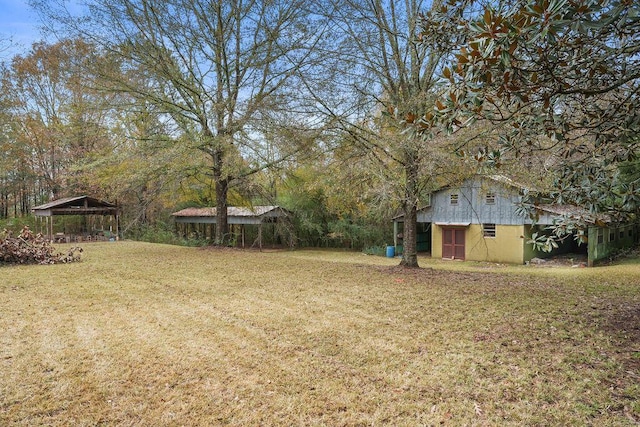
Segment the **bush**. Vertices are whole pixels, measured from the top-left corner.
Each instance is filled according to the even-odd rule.
[[[155,243],[198,247],[208,245],[206,239],[198,238],[182,238],[178,236],[171,230],[169,230],[167,225],[159,222],[155,227],[147,225],[141,226],[129,232],[127,237],[131,238],[134,240]]]
[[[79,247],[72,247],[66,254],[62,253],[56,253],[49,240],[45,239],[40,233],[34,235],[28,226],[24,226],[22,230],[17,237],[13,237],[13,233],[5,229],[0,238],[0,263],[7,264],[46,264],[67,263],[80,261],[80,254],[83,250]]]
[[[367,255],[386,256],[386,246],[372,246],[363,249],[363,253]]]
[[[24,226],[28,226],[32,230],[37,230],[38,228],[36,221],[36,217],[32,215],[28,215],[21,217],[15,217],[0,219],[0,230],[6,230],[16,235],[20,234]]]

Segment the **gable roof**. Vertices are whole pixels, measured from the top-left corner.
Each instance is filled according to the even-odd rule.
[[[504,175],[478,175],[479,178],[485,178],[501,184],[505,185],[521,190],[534,191],[535,189],[533,187],[525,185],[519,182],[517,182],[510,178]]]
[[[80,196],[68,197],[55,200],[32,208],[32,212],[37,216],[70,215],[117,215],[118,211],[117,205],[84,195]]]
[[[538,191],[502,175],[476,175],[464,180],[458,184],[442,187],[432,193],[436,200],[444,193],[453,189],[458,190],[464,188],[470,190],[482,182],[482,190],[489,191],[501,187],[509,190],[510,196],[506,197],[513,206],[510,211],[502,209],[490,209],[483,206],[465,207],[456,211],[446,208],[435,210],[430,205],[419,208],[417,213],[420,222],[441,222],[466,224],[471,217],[475,221],[490,223],[500,220],[502,224],[536,223],[540,225],[550,225],[560,220],[568,218],[583,221],[588,224],[593,224],[601,226],[611,222],[611,216],[604,214],[595,214],[580,206],[566,204],[538,203],[534,207],[538,214],[531,216],[525,216],[515,211],[519,198],[518,193],[522,194],[523,191]],[[402,222],[404,217],[402,213],[393,218],[394,221]],[[522,218],[516,221],[515,217]]]
[[[466,182],[485,179],[493,182],[505,187],[510,187],[518,190],[531,191],[540,191],[539,189],[530,185],[526,185],[522,183],[504,175],[496,174],[487,175],[483,174],[476,174],[467,177],[460,181],[456,181],[439,187],[430,192],[433,194],[446,190],[463,186]],[[425,206],[424,208],[429,206]]]
[[[430,194],[430,199],[428,204],[418,207],[417,212],[428,211],[431,207],[431,199],[433,195],[443,191],[462,187],[465,183],[479,179],[487,179],[496,183],[502,186],[510,187],[519,190],[531,191],[533,189],[513,180],[507,176],[501,175],[483,175],[477,174],[466,178],[459,182],[444,185],[434,190]],[[395,221],[404,218],[404,213],[400,212],[391,219]]]

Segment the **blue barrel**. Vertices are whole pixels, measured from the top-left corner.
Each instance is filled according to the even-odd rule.
[[[387,246],[386,251],[386,255],[387,257],[392,258],[395,256],[395,247],[393,246]]]

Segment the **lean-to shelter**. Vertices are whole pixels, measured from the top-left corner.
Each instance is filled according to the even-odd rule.
[[[275,229],[278,224],[282,225],[286,224],[291,216],[291,212],[279,206],[255,206],[251,207],[227,207],[227,222],[238,246],[245,247],[245,240],[254,238],[252,246],[257,245],[262,249],[263,241],[263,227],[268,224],[273,225],[275,235]],[[187,236],[192,233],[205,238],[210,238],[214,233],[217,209],[213,207],[193,207],[181,210],[172,214],[175,219],[178,235]],[[257,237],[251,234],[245,226],[257,226]]]
[[[44,220],[43,234],[48,235],[50,239],[60,241],[95,240],[117,239],[119,234],[119,209],[117,205],[84,195],[59,199],[31,208],[34,215],[42,221]],[[79,216],[83,218],[82,228],[73,230],[64,220],[60,231],[60,223],[54,228],[54,221],[55,216]]]

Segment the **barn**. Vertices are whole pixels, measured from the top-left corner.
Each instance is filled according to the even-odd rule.
[[[527,189],[523,186],[502,175],[474,176],[457,185],[444,187],[432,194],[428,205],[419,210],[417,217],[420,231],[429,236],[432,257],[436,258],[523,264],[535,257],[543,258],[564,253],[576,253],[585,255],[590,265],[608,256],[616,250],[636,244],[639,236],[637,224],[589,223],[580,244],[572,237],[567,238],[560,246],[549,253],[535,250],[532,244],[528,242],[534,232],[548,233],[547,227],[566,217],[589,217],[588,212],[578,206],[543,204],[536,206],[539,215],[535,222],[528,216],[523,215],[517,210],[522,196]],[[395,243],[397,247],[402,245],[400,228],[404,217],[400,216],[394,219]]]

